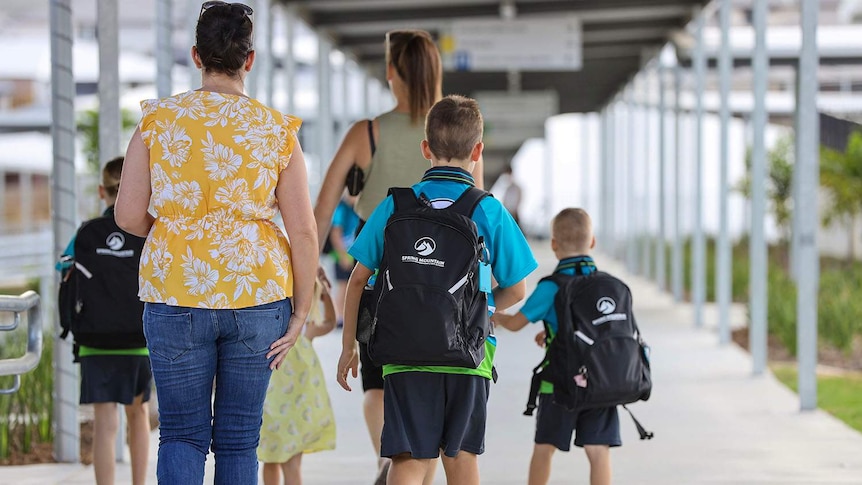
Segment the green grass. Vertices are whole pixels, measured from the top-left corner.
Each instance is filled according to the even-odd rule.
[[[862,375],[856,374],[848,374],[843,376],[823,375],[818,375],[818,406],[857,430],[862,432],[862,408],[859,404],[862,400]],[[782,383],[796,392],[798,383],[797,370],[792,366],[781,365],[772,367],[773,372]]]

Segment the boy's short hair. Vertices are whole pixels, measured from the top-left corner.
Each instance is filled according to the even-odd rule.
[[[586,251],[590,249],[593,235],[591,218],[585,210],[578,208],[566,208],[559,212],[554,218],[552,222],[552,235],[562,250],[571,252],[580,251]]]
[[[102,171],[102,185],[106,193],[110,197],[116,197],[118,193],[124,158],[125,157],[119,156],[107,162]]]
[[[474,147],[482,140],[483,130],[483,119],[477,102],[473,99],[458,95],[450,95],[435,103],[429,111],[426,119],[425,130],[425,136],[431,152],[440,160],[464,160],[469,158]]]

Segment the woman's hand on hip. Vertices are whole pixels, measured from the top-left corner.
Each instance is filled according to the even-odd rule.
[[[271,344],[270,351],[267,355],[268,359],[272,357],[270,364],[270,369],[274,370],[279,369],[281,364],[289,351],[294,347],[300,335],[305,322],[305,317],[301,317],[293,313],[288,323],[288,327],[285,335]]]

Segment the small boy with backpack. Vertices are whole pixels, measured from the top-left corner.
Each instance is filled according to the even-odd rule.
[[[106,163],[99,188],[99,196],[108,205],[103,215],[83,223],[61,257],[56,267],[62,274],[58,305],[63,339],[71,332],[74,338],[75,360],[81,367],[80,404],[93,404],[94,411],[93,464],[97,483],[115,483],[115,444],[118,427],[118,403],[124,405],[128,426],[128,441],[131,459],[132,483],[141,485],[146,481],[150,431],[148,402],[150,397],[152,376],[142,321],[143,304],[138,297],[138,269],[144,240],[120,229],[114,221],[114,205],[117,198],[124,158],[118,157]]]
[[[379,270],[374,284],[375,305],[367,348],[373,362],[384,365],[384,425],[381,441],[381,456],[393,459],[387,482],[402,485],[421,484],[427,468],[434,466],[441,450],[448,483],[479,484],[478,455],[484,452],[486,409],[491,380],[496,376],[493,364],[496,341],[489,323],[489,306],[504,309],[523,299],[526,289],[524,278],[538,266],[524,236],[502,204],[475,187],[471,173],[482,152],[482,118],[475,100],[459,96],[449,96],[434,104],[427,116],[421,152],[433,164],[420,182],[407,189],[390,188],[390,194],[372,213],[349,252],[358,262],[348,282],[341,355],[336,379],[345,390],[352,390],[347,381],[348,372],[357,377],[357,313],[363,288],[375,270]],[[499,285],[491,289],[492,275]]]
[[[531,322],[543,321],[546,329],[537,336],[548,350],[545,358],[535,370],[526,415],[532,415],[533,408],[538,408],[534,448],[529,471],[529,485],[545,485],[549,482],[552,458],[556,449],[569,452],[573,431],[576,435],[574,445],[584,448],[590,465],[590,485],[607,485],[611,483],[610,448],[622,445],[616,405],[649,398],[649,369],[643,344],[631,313],[631,296],[627,286],[612,276],[598,272],[590,253],[595,244],[590,217],[583,209],[566,208],[553,218],[551,246],[559,262],[552,276],[542,279],[518,313],[511,315],[496,312],[491,318],[493,323],[516,332]],[[629,354],[633,354],[635,377],[622,377],[625,372],[608,363],[616,360],[624,362]],[[619,386],[624,389],[620,398]],[[613,392],[599,392],[611,388]],[[538,393],[538,406],[534,403]]]

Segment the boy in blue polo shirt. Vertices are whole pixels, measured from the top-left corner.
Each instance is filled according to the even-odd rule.
[[[552,402],[553,384],[542,380],[540,389],[534,449],[529,472],[529,485],[545,485],[549,482],[553,454],[556,449],[569,452],[572,435],[576,430],[575,445],[584,448],[590,464],[590,485],[611,485],[611,465],[609,448],[621,445],[618,417],[616,407],[591,409],[578,412],[570,412]],[[597,270],[589,254],[595,245],[591,220],[588,214],[582,209],[566,208],[556,215],[552,222],[552,232],[551,247],[559,261],[554,273],[573,275],[587,275]],[[547,280],[540,282],[517,314],[511,316],[497,312],[491,317],[494,324],[512,331],[520,330],[530,322],[544,321],[551,330],[551,335],[544,335],[544,331],[537,336],[537,341],[543,338],[546,347],[554,337],[559,324],[553,302],[559,287],[554,282]]]
[[[479,484],[478,455],[484,452],[486,412],[496,340],[492,334],[485,341],[485,358],[477,368],[433,366],[384,365],[384,426],[381,439],[381,456],[393,458],[387,482],[402,485],[421,484],[427,470],[434,466],[441,450],[448,483]],[[471,173],[483,150],[482,136],[483,122],[476,101],[462,96],[448,96],[435,104],[427,114],[425,130],[426,139],[421,142],[421,153],[433,165],[412,189],[416,195],[424,194],[434,209],[447,208],[474,184]],[[488,250],[491,271],[498,284],[489,296],[489,305],[503,310],[520,301],[526,293],[525,277],[538,266],[526,240],[515,222],[499,201],[485,196],[474,210],[472,218]],[[383,252],[384,228],[394,209],[393,197],[388,196],[373,212],[349,252],[358,261],[348,283],[343,334],[343,349],[338,366],[338,383],[349,392],[348,372],[357,375],[356,315],[363,286],[380,264]],[[404,325],[410,325],[410,315],[404,315]]]

